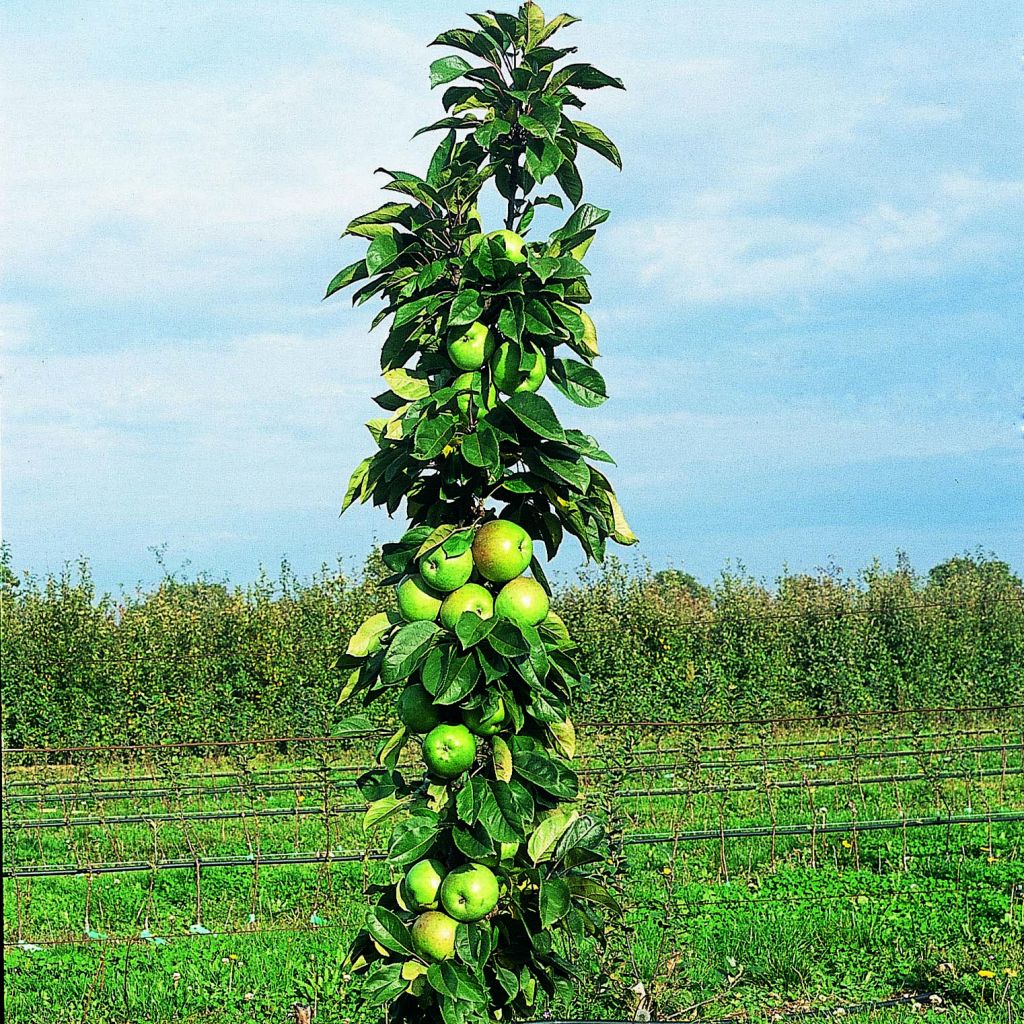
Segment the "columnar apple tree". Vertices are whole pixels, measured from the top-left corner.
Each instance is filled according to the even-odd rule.
[[[378,767],[360,778],[367,829],[393,815],[386,884],[370,886],[368,918],[347,956],[372,1004],[390,1004],[390,1020],[463,1022],[535,1015],[553,995],[572,990],[580,944],[603,939],[606,918],[618,905],[594,869],[608,854],[602,821],[581,809],[571,712],[575,693],[586,684],[567,625],[549,608],[549,586],[537,552],[553,557],[568,532],[591,559],[602,560],[608,541],[635,542],[602,464],[612,461],[592,436],[562,423],[542,390],[546,384],[585,409],[605,401],[595,325],[583,308],[591,299],[583,258],[608,212],[586,202],[576,161],[582,146],[620,166],[619,152],[602,130],[578,118],[587,91],[623,84],[554,43],[557,32],[579,20],[563,13],[548,22],[538,5],[527,2],[517,13],[472,14],[475,27],[445,31],[433,43],[454,51],[430,65],[431,86],[444,86],[445,116],[420,132],[444,132],[424,176],[388,169],[386,188],[401,198],[355,218],[345,233],[370,240],[366,254],[332,279],[327,295],[357,284],[353,302],[384,299],[372,325],[388,324],[380,362],[386,389],[374,399],[386,415],[367,424],[377,448],[353,473],[342,507],[369,500],[395,514],[404,502],[410,528],[382,550],[397,608],[368,619],[349,642],[342,699],[393,700],[402,726],[378,749]],[[489,181],[498,189],[504,225],[488,232],[477,207]],[[563,224],[545,239],[528,232],[541,206],[566,210]]]

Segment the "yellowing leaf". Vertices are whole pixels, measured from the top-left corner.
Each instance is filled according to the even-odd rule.
[[[346,653],[352,657],[363,658],[380,649],[382,636],[390,629],[392,624],[391,617],[388,612],[381,612],[370,617],[363,623],[349,641]]]
[[[614,531],[612,535],[614,540],[623,545],[631,545],[637,543],[638,539],[631,529],[619,502],[613,491],[607,491],[607,496],[612,507],[614,518]]]
[[[571,760],[575,755],[576,743],[576,736],[573,724],[569,718],[562,722],[548,723],[548,728],[552,736],[555,748],[561,756]]]
[[[511,780],[512,772],[512,758],[509,746],[501,737],[495,736],[492,741],[493,749],[493,763],[496,778],[506,783]]]
[[[430,394],[429,383],[425,379],[413,376],[403,368],[399,368],[386,371],[383,376],[391,391],[410,402],[426,397]]]
[[[595,357],[600,355],[598,344],[598,338],[596,326],[589,314],[581,310],[579,314],[584,324],[584,331],[582,343],[589,352]]]
[[[425,976],[428,972],[427,966],[417,961],[410,960],[405,962],[402,967],[401,976],[405,981],[412,981],[421,976]]]

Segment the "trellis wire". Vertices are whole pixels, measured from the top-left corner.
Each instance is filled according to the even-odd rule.
[[[884,716],[897,717],[908,715],[959,715],[1014,711],[1024,709],[1024,702],[1006,705],[988,705],[967,707],[941,706],[926,708],[886,709],[828,712],[816,715],[713,720],[614,721],[608,722],[582,721],[580,727],[597,731],[620,728],[661,728],[698,729],[723,728],[750,725],[772,726],[809,722],[827,723],[836,721]],[[350,733],[343,736],[286,736],[229,740],[204,740],[168,741],[155,743],[5,748],[4,753],[8,757],[24,754],[61,754],[95,752],[122,752],[140,750],[207,748],[224,748],[305,743],[346,743],[356,739],[387,735],[389,730],[383,728]]]
[[[817,822],[687,831],[661,834],[653,833],[622,836],[612,843],[620,846],[694,842],[713,840],[842,833],[849,834],[871,831],[902,831],[906,829],[1006,823],[1024,821],[1023,812],[997,812],[981,815],[964,815],[836,822]],[[389,859],[386,851],[359,852],[307,852],[296,854],[254,854],[243,857],[199,858],[144,862],[117,862],[83,865],[31,865],[3,870],[3,878],[54,877],[58,876],[112,874],[188,869],[197,871],[215,868],[250,866],[267,867],[352,862]]]

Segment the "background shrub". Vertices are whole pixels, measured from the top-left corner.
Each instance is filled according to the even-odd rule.
[[[784,575],[770,589],[741,569],[724,572],[710,588],[677,569],[660,571],[614,559],[557,587],[555,606],[573,626],[592,685],[579,704],[581,718],[607,720],[765,717],[921,706],[1013,703],[1024,696],[1024,586],[1004,562],[980,553],[951,558],[920,578],[901,557],[893,570],[874,564],[851,579],[836,572]],[[15,572],[7,549],[0,563],[4,739],[7,746],[52,746],[325,734],[337,718],[338,658],[359,622],[382,607],[384,569],[376,552],[357,573],[324,566],[310,581],[299,580],[287,565],[243,588],[204,578],[182,580],[169,572],[154,589],[115,596],[98,593],[85,560],[42,578]],[[372,709],[377,722],[387,711]]]

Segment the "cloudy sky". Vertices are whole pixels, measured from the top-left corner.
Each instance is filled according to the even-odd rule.
[[[583,158],[589,199],[614,211],[589,260],[611,402],[578,418],[620,461],[614,477],[647,559],[713,579],[730,559],[762,577],[834,564],[849,572],[905,549],[918,569],[980,544],[1024,570],[1024,345],[1021,334],[1024,216],[1024,10],[1016,0],[713,0],[698,4],[588,0],[573,9],[586,20],[569,31],[587,59],[627,80],[628,93],[596,93],[587,115],[620,143],[626,170]],[[336,516],[349,471],[368,450],[379,336],[366,336],[371,311],[320,300],[326,280],[360,250],[337,235],[350,217],[383,201],[375,166],[423,169],[433,142],[409,137],[440,110],[427,85],[428,40],[463,19],[464,3],[329,0],[22,0],[3,14],[3,531],[17,566],[43,572],[85,554],[105,588],[151,580],[159,573],[151,548],[166,545],[166,563],[244,582],[286,556],[302,574],[396,536],[402,524],[371,508]],[[568,549],[559,566],[571,572],[580,556]]]

